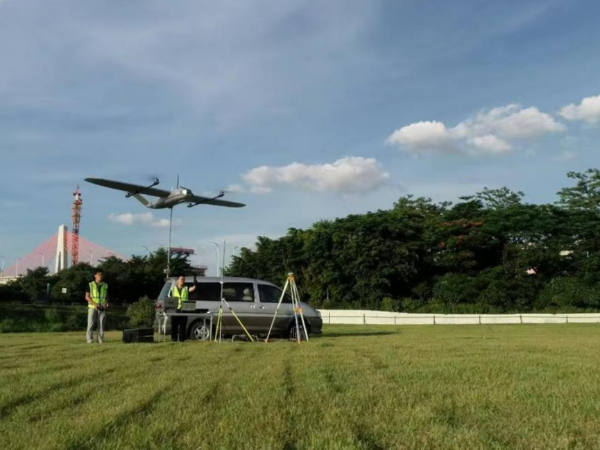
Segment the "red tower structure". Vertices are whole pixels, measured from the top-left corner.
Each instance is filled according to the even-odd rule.
[[[72,250],[71,248],[72,265],[76,265],[78,263],[79,243],[79,227],[80,223],[82,202],[81,195],[79,190],[79,186],[78,184],[74,193],[73,192],[74,199],[72,209]]]

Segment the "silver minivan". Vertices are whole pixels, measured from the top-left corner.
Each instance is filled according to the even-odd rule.
[[[214,335],[217,315],[221,304],[221,281],[223,285],[223,297],[251,335],[266,336],[273,320],[283,290],[272,283],[256,279],[232,277],[196,277],[196,289],[189,293],[189,301],[183,305],[182,311],[187,317],[187,335],[190,339],[201,340],[208,339],[209,333]],[[295,322],[291,296],[286,292],[281,304],[270,335],[288,338],[295,329]],[[177,299],[168,296],[170,290],[176,283],[176,276],[167,279],[156,301],[156,311],[154,327],[156,331],[165,313],[172,313],[177,307]],[[322,334],[322,321],[320,312],[304,302],[300,304],[309,336]],[[225,303],[223,303],[222,328],[224,336],[245,334],[243,329]],[[194,286],[194,276],[189,276],[185,278],[186,287]],[[211,315],[214,317],[211,331],[209,321],[204,319]],[[167,321],[166,334],[170,334],[170,321]]]

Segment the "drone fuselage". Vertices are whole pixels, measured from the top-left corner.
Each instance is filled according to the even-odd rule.
[[[145,206],[152,209],[160,209],[171,208],[182,203],[189,202],[193,195],[192,191],[186,188],[180,188],[173,190],[169,196],[164,198],[160,198],[153,202],[147,202]],[[138,194],[133,196],[137,198],[140,202],[142,200],[138,198],[142,196]]]

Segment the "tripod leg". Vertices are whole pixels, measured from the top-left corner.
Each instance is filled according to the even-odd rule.
[[[223,298],[221,299],[220,310],[220,316],[221,314],[219,333],[219,343],[221,343],[223,331],[222,333],[223,327]]]
[[[217,320],[217,323],[215,331],[215,335],[214,339],[216,343],[217,339],[218,337],[220,342],[220,337],[219,333],[221,328],[222,312],[222,304],[221,302],[219,309]]]
[[[254,340],[245,327],[239,318],[229,304],[228,304],[226,300],[223,301],[225,301],[227,306],[240,325],[242,327],[246,334],[253,343],[254,341]]]
[[[300,334],[297,311],[298,313],[298,308],[296,296],[296,292],[294,288],[295,286],[295,281],[292,281],[292,303],[294,312],[294,316],[296,329],[296,339],[299,344],[300,342],[301,336]]]
[[[281,296],[277,306],[276,311],[274,316],[267,336],[265,342],[267,342],[269,338],[276,317],[283,299],[286,291],[289,284],[289,277],[285,285]]]
[[[300,315],[302,325],[307,342],[309,341],[309,339],[306,324],[303,315],[302,309],[300,305],[299,294],[297,290],[297,286],[295,285],[294,285],[294,289],[296,290],[296,297],[298,302]]]

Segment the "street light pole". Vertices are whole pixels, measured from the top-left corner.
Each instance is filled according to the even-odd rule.
[[[220,252],[220,246],[218,243],[214,242],[211,243],[216,246],[217,250],[216,269],[216,276],[220,275],[219,274],[219,270]]]
[[[172,226],[173,208],[172,206],[170,209],[169,230],[169,240],[167,252],[167,266],[166,273],[167,279],[170,275],[170,270],[171,248]]]
[[[223,247],[222,260],[221,275],[224,276],[225,257],[226,247],[226,240],[224,239],[223,243]]]

